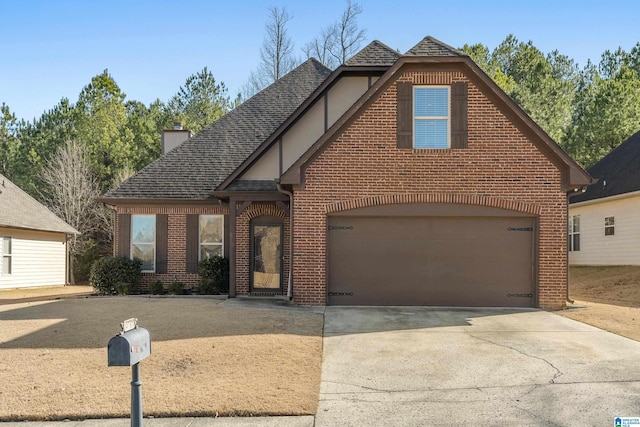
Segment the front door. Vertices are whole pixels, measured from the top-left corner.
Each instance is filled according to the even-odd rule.
[[[281,290],[282,286],[282,257],[283,227],[282,223],[263,223],[260,221],[254,221],[251,226],[251,290],[257,292],[276,292]]]

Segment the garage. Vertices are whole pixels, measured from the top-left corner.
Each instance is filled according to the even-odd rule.
[[[328,284],[327,305],[384,305],[534,307],[536,218],[512,211],[484,206],[449,204],[398,204],[355,209],[330,215],[327,222],[327,268]]]

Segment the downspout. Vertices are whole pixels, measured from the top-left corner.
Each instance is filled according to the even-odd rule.
[[[566,216],[567,232],[568,234],[569,215],[570,197],[577,194],[578,192],[583,193],[587,190],[587,185],[582,187],[574,188],[573,192],[567,192],[567,198],[566,196],[567,201],[566,206]],[[566,254],[566,260],[567,278],[566,297],[566,301],[573,305],[575,301],[570,298],[569,286],[570,280],[569,252],[567,249]],[[569,242],[569,237],[567,237],[567,242]]]
[[[571,303],[569,304],[574,304],[575,301],[570,298],[570,293],[569,289],[570,285],[570,276],[569,255],[569,251],[567,247],[566,256],[566,275],[567,279],[566,294],[566,302]],[[570,197],[571,193],[567,193],[566,200],[566,213],[567,235],[567,246],[569,243],[569,235],[568,231],[569,217],[569,213]]]
[[[293,250],[294,234],[293,211],[293,193],[284,189],[277,179],[276,181],[278,193],[279,192],[286,195],[289,197],[289,206],[290,228],[290,242],[289,254],[290,260],[289,264],[287,292],[287,296],[291,301],[293,298],[292,284],[293,262]]]

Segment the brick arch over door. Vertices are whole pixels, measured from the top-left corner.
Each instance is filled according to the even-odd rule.
[[[326,251],[327,305],[402,305],[531,307],[537,304],[536,291],[537,237],[538,217],[530,206],[493,199],[440,195],[427,196],[397,195],[356,200],[332,206],[344,209],[327,214],[327,242]],[[483,204],[463,203],[482,200]],[[519,211],[504,207],[519,207]]]
[[[281,219],[283,223],[284,233],[283,255],[284,260],[282,269],[284,273],[289,271],[290,254],[289,251],[290,228],[288,212],[278,205],[274,203],[254,202],[243,210],[236,220],[236,292],[241,295],[250,293],[250,232],[252,220],[261,217],[275,217]]]

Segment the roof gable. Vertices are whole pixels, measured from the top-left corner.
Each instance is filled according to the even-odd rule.
[[[0,175],[0,227],[6,227],[72,234],[79,234],[78,231],[66,223],[47,208],[2,175]]]
[[[430,36],[427,36],[417,44],[404,54],[407,56],[467,56],[466,54],[434,38]]]
[[[345,62],[345,66],[390,66],[400,58],[400,53],[377,40],[374,40],[368,45]]]
[[[485,73],[472,61],[470,57],[431,37],[426,37],[393,65],[381,78],[377,80],[361,98],[315,143],[280,177],[283,184],[298,185],[304,181],[304,171],[309,164],[359,116],[393,83],[406,67],[423,64],[435,66],[445,64],[459,67],[492,99],[494,103],[506,113],[514,124],[532,135],[532,140],[539,150],[554,162],[564,175],[563,188],[567,191],[576,187],[587,185],[593,182],[592,178],[560,147]]]
[[[242,104],[176,148],[149,165],[115,189],[107,193],[102,200],[113,202],[118,199],[184,199],[199,200],[212,198],[211,192],[268,138],[305,100],[332,73],[329,69],[314,59],[310,59]]]
[[[574,203],[592,200],[638,191],[640,191],[640,131],[630,137],[617,147],[588,170],[589,174],[599,181],[595,184],[589,186],[585,192],[572,197],[570,201]]]

